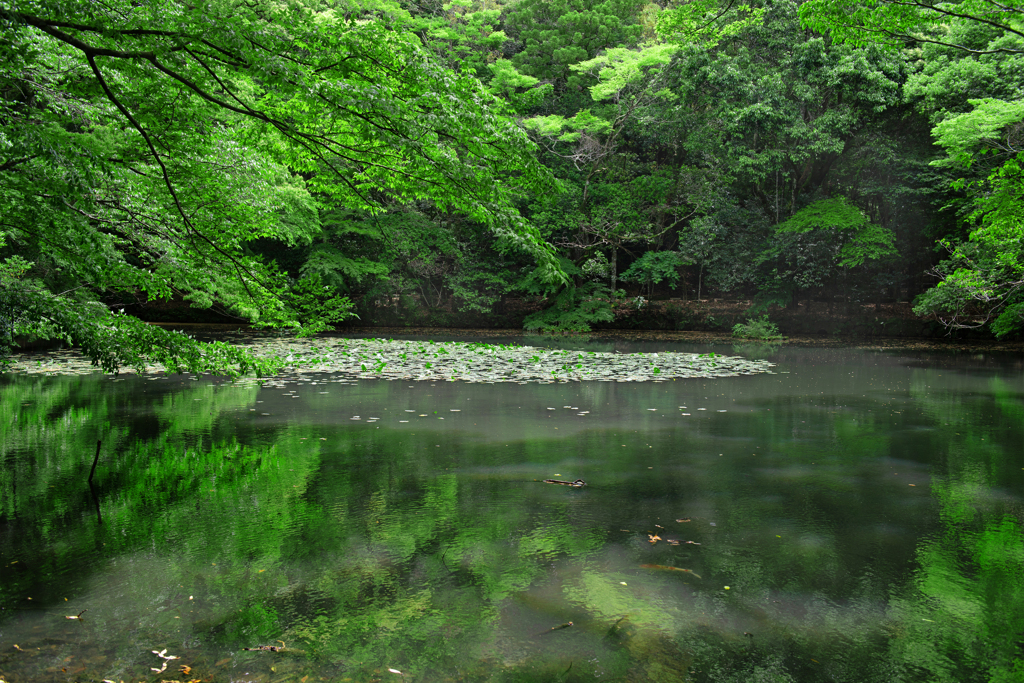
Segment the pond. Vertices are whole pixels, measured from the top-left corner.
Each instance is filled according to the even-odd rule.
[[[3,681],[567,681],[1021,681],[1024,677],[1024,369],[1021,356],[844,348],[792,348],[599,341],[574,346],[581,352],[739,354],[775,364],[759,374],[636,381],[471,382],[372,378],[327,372],[292,373],[261,384],[182,375],[5,375],[0,382],[0,675]],[[545,479],[586,482],[582,487],[544,483]]]

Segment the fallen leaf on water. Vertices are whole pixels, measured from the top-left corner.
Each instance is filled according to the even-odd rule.
[[[686,519],[677,519],[676,522],[680,523],[684,523],[689,522],[692,520],[688,518]]]
[[[670,539],[666,541],[671,545],[676,546],[680,545],[678,540],[674,540]]]
[[[662,540],[660,536],[656,535],[648,534],[649,536],[649,541],[653,544],[660,540]]]
[[[388,670],[389,672],[397,674],[402,675],[402,672],[396,669],[392,668],[388,668]]]
[[[231,662],[231,658],[227,658],[220,660],[214,664],[214,666],[219,667],[220,667]]]
[[[701,543],[692,541],[687,541],[685,542],[686,544],[701,545]]]

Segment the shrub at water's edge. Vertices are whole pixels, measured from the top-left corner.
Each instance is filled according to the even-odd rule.
[[[745,323],[739,323],[734,326],[732,332],[733,336],[751,339],[774,340],[783,338],[776,324],[769,321],[767,313],[759,318],[751,318]]]

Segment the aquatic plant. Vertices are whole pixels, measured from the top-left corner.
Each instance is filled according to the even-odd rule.
[[[621,382],[726,377],[770,372],[771,362],[711,353],[704,354],[671,352],[637,353],[598,352],[509,344],[370,339],[311,340],[281,338],[250,341],[243,345],[255,355],[273,361],[287,373],[333,373],[345,378],[375,378],[391,380],[458,380],[470,382],[530,382],[545,383],[588,380]],[[81,374],[97,371],[86,358],[70,352],[62,352],[42,363],[28,356],[16,357],[12,369],[18,373]],[[156,373],[160,369],[153,365],[147,371]],[[258,381],[246,377],[245,382]]]

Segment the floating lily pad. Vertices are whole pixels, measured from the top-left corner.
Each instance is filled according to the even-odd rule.
[[[709,353],[704,354],[668,352],[648,353],[580,352],[531,346],[463,342],[427,343],[416,341],[372,339],[344,339],[335,341],[292,339],[257,339],[240,343],[259,356],[277,356],[287,365],[278,378],[242,378],[241,383],[263,382],[272,386],[283,378],[322,372],[333,375],[332,381],[346,384],[364,378],[398,380],[533,383],[589,381],[661,381],[678,379],[732,377],[770,372],[773,364],[766,361]],[[15,357],[13,371],[44,374],[81,374],[98,371],[86,358],[74,352],[62,351],[52,354]],[[153,366],[146,372],[161,373],[163,369]]]

